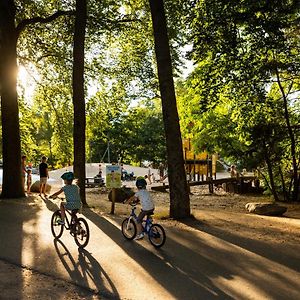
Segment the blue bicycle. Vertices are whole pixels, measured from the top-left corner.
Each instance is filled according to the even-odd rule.
[[[142,233],[147,234],[150,242],[154,247],[158,248],[163,246],[166,240],[166,236],[164,228],[161,225],[157,224],[153,224],[152,221],[153,221],[151,215],[147,215],[147,218],[142,221]],[[135,237],[137,233],[137,228],[136,224],[137,216],[135,212],[136,208],[136,203],[130,203],[131,207],[131,212],[129,216],[130,217],[125,218],[122,223],[121,228],[123,236],[128,240],[133,240]]]

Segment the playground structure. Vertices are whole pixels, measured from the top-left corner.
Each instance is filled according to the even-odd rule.
[[[216,179],[216,166],[218,158],[218,155],[216,154],[209,155],[206,151],[201,152],[203,153],[196,154],[191,144],[190,139],[183,139],[183,147],[185,166],[186,173],[188,182],[197,181],[201,181],[213,179]]]
[[[206,151],[201,152],[203,153],[196,154],[191,144],[190,139],[183,139],[183,148],[185,168],[187,180],[189,186],[203,185],[207,185],[210,193],[214,193],[214,187],[218,188],[221,187],[227,192],[238,193],[245,193],[253,191],[253,182],[258,179],[253,175],[241,174],[235,177],[220,178],[216,179],[217,169],[218,155],[216,154],[209,155]],[[154,186],[150,188],[158,191],[164,191],[170,187],[163,183],[163,186]]]

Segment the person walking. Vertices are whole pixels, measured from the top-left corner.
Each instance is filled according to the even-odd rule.
[[[151,165],[149,165],[148,168],[148,177],[149,185],[153,184],[152,183],[152,179],[151,181],[152,177]]]
[[[26,155],[23,155],[21,158],[21,167],[22,183],[23,188],[25,191],[25,184],[27,171],[26,170]]]
[[[30,187],[31,189],[32,179],[32,170],[30,166],[27,170],[27,182],[26,180],[27,186],[27,195],[30,195],[31,194]]]
[[[162,182],[164,178],[165,173],[164,175],[165,168],[163,164],[164,163],[160,163],[158,168],[158,172],[160,177],[160,182]]]
[[[43,193],[46,197],[48,195],[45,193],[47,181],[49,177],[48,168],[47,162],[46,164],[47,158],[44,156],[43,156],[40,164],[39,165],[40,184],[40,197]]]

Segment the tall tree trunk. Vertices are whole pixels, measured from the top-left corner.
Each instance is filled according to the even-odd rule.
[[[288,100],[281,82],[278,69],[277,67],[276,70],[277,83],[281,92],[283,98],[284,110],[284,114],[290,140],[291,146],[290,145],[292,161],[293,169],[293,193],[292,200],[297,202],[298,198],[299,181],[298,178],[298,170],[296,155],[296,145],[294,133],[290,123],[290,118],[288,108]]]
[[[169,44],[164,6],[163,0],[149,0],[151,11],[153,25],[155,46],[155,51],[156,55],[159,81],[162,104],[163,117],[166,139],[168,162],[168,177],[170,189],[170,217],[176,218],[176,219],[188,217],[190,216],[190,201],[184,166],[183,152],[178,113],[177,109],[175,92],[172,71],[172,67]]]
[[[265,159],[267,166],[270,183],[271,193],[272,191],[273,196],[275,201],[279,201],[278,195],[277,193],[275,184],[274,179],[272,165],[271,161],[270,161],[267,149],[267,146],[265,142],[263,140],[263,146]]]
[[[24,188],[22,184],[21,173],[21,147],[19,125],[19,113],[16,87],[17,77],[17,70],[16,51],[17,35],[15,25],[15,6],[13,0],[0,0],[0,84],[1,106],[2,132],[3,164],[2,198],[16,198],[24,196]]]
[[[86,204],[85,185],[85,176],[86,178],[85,163],[86,158],[85,149],[85,130],[86,126],[85,107],[84,82],[84,51],[85,33],[87,14],[86,0],[76,0],[76,16],[75,23],[74,42],[73,49],[74,53],[73,64],[73,94],[74,116],[74,127],[73,131],[74,145],[74,173],[76,178],[78,178],[78,182],[80,189],[80,194],[83,204]]]

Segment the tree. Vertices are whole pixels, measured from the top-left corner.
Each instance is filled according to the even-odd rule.
[[[163,0],[149,0],[153,25],[155,46],[155,50],[157,61],[158,74],[160,90],[162,101],[162,106],[163,116],[166,138],[168,165],[168,175],[170,190],[170,216],[177,219],[191,216],[190,215],[190,205],[189,194],[184,167],[183,150],[177,109],[175,92],[172,71],[172,67],[169,44],[165,14],[164,9]]]
[[[155,164],[166,160],[165,136],[161,110],[160,99],[152,100],[151,98],[151,103],[143,102],[136,106],[123,111],[123,109],[115,110],[113,108],[114,102],[112,102],[108,109],[105,105],[101,105],[101,99],[94,98],[93,100],[90,100],[87,106],[87,132],[90,149],[89,161],[94,162],[101,161],[107,147],[108,141],[110,146],[110,155],[111,161],[116,161],[121,158],[122,163],[138,165],[145,161],[151,162]],[[109,108],[110,115],[106,112]]]
[[[273,157],[272,161],[265,161],[271,182],[274,174],[280,174],[284,171],[285,180],[290,179],[293,184],[293,200],[297,199],[299,179],[297,168],[299,161],[299,150],[296,146],[297,132],[291,120],[296,121],[298,115],[295,109],[295,101],[300,87],[295,83],[299,81],[299,46],[300,40],[298,35],[299,27],[299,6],[298,1],[284,1],[280,0],[272,1],[226,1],[214,0],[212,1],[196,1],[190,17],[194,47],[193,56],[199,64],[199,72],[201,79],[193,81],[193,88],[199,93],[197,97],[200,112],[205,112],[214,108],[221,99],[225,97],[236,100],[235,106],[246,108],[247,103],[256,111],[255,105],[264,104],[262,114],[265,118],[266,124],[259,123],[252,117],[260,114],[250,113],[247,108],[245,114],[239,108],[240,116],[239,129],[247,127],[247,123],[253,125],[253,131],[259,128],[264,128],[265,133],[272,131],[273,142],[265,135],[266,144],[256,148],[258,152],[268,153],[268,158]],[[276,199],[275,181],[270,184]],[[276,113],[268,110],[276,106]],[[280,172],[275,172],[279,161]],[[277,151],[284,146],[286,151]],[[253,145],[259,145],[252,140]],[[270,105],[270,100],[275,103]],[[245,105],[241,100],[245,100]]]
[[[74,171],[75,177],[79,179],[80,194],[82,203],[86,205],[85,186],[85,180],[86,176],[85,167],[86,158],[85,151],[85,130],[86,126],[85,109],[84,77],[84,49],[85,33],[87,14],[86,0],[76,0],[76,7],[75,22],[74,43],[73,66],[73,95],[74,117],[73,137],[74,143]]]
[[[47,18],[38,17],[29,19],[24,18],[16,25],[16,7],[13,0],[6,1],[0,0],[0,7],[0,55],[1,59],[0,64],[1,109],[2,127],[3,168],[3,181],[1,197],[8,198],[15,198],[24,196],[24,189],[22,185],[21,174],[21,146],[19,124],[19,116],[18,99],[16,87],[17,65],[17,41],[20,34],[27,25],[38,23],[45,23],[50,22],[62,15],[71,13],[58,11]]]
[[[16,50],[18,34],[15,25],[15,20],[16,8],[13,0],[0,0],[0,78],[1,108],[2,130],[3,165],[3,177],[1,198],[15,198],[24,196],[24,187],[22,186],[21,173],[21,147],[19,125],[19,115],[16,85],[17,64],[16,57]]]

